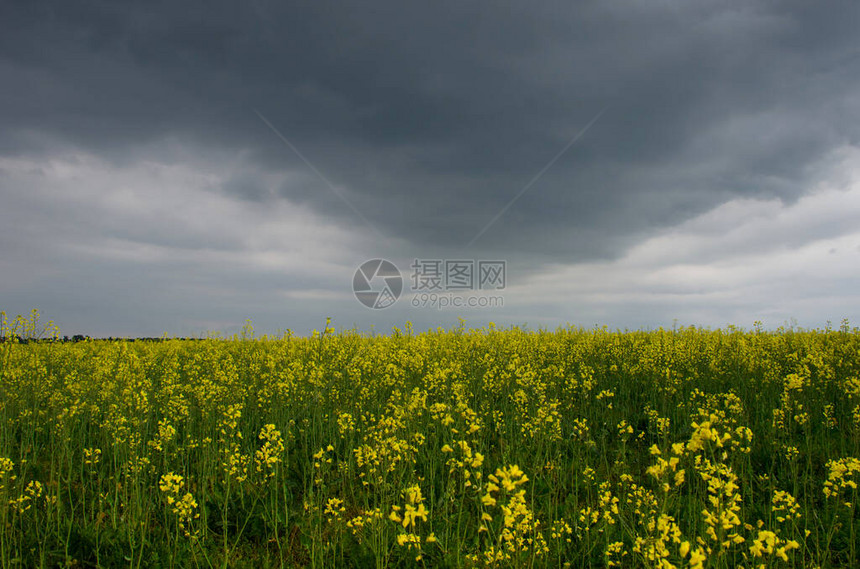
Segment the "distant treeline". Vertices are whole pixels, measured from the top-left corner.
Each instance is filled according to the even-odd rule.
[[[85,335],[64,336],[61,338],[42,338],[38,339],[21,337],[17,335],[6,337],[0,335],[0,343],[8,342],[21,344],[36,343],[73,343],[89,341],[131,342],[162,342],[172,340],[190,340],[194,341],[206,338],[182,338],[166,337],[116,338],[112,337],[102,338],[95,338]]]

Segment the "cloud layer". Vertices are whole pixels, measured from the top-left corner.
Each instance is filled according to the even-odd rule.
[[[776,326],[792,316],[814,325],[854,314],[857,214],[854,207],[860,115],[860,46],[854,28],[860,6],[846,0],[821,9],[802,2],[736,2],[437,3],[423,7],[392,2],[325,2],[286,4],[256,0],[243,4],[7,2],[0,10],[0,117],[0,307],[15,313],[37,306],[74,333],[117,334],[189,333],[234,327],[250,316],[266,329],[315,327],[329,314],[341,325],[386,328],[407,318],[428,326],[452,324],[456,314],[396,307],[381,313],[364,311],[348,290],[354,268],[367,258],[390,257],[403,269],[414,258],[505,258],[510,266],[505,308],[464,311],[473,322],[654,326],[678,319],[709,325],[767,319]],[[473,245],[466,245],[602,110],[600,117]]]

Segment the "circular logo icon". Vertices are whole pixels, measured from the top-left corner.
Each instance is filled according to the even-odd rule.
[[[353,290],[357,299],[364,305],[372,309],[384,309],[394,304],[402,293],[403,283],[400,272],[394,264],[384,259],[375,259],[364,262],[356,271],[353,278]]]

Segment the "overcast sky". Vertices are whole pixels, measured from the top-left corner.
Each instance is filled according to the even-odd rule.
[[[259,332],[319,329],[330,315],[336,327],[385,332],[410,320],[418,329],[465,324],[650,328],[684,325],[751,327],[758,320],[771,329],[795,320],[803,328],[860,319],[860,6],[857,2],[696,1],[452,2],[133,2],[3,1],[0,14],[0,308],[13,315],[38,308],[67,334],[146,336],[234,332],[250,317]],[[411,263],[415,259],[507,261],[505,290],[457,291],[457,298],[501,297],[504,306],[489,308],[415,308]],[[367,309],[353,295],[353,276],[364,260],[390,259],[403,273],[403,295],[386,309]]]

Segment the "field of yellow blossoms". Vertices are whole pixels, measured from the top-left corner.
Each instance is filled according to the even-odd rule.
[[[236,337],[199,340],[43,342],[10,342],[33,322],[4,319],[0,356],[0,567],[651,567],[658,568],[860,567],[858,496],[860,477],[860,329],[794,330],[686,329],[626,332],[572,328],[544,331],[457,328],[418,333],[409,326],[379,337],[327,328],[311,337],[255,337],[250,324]]]

